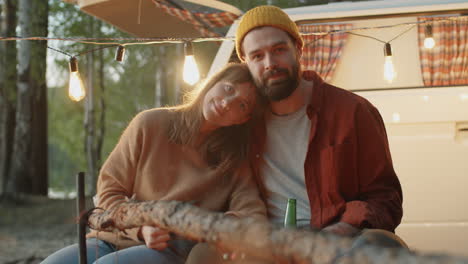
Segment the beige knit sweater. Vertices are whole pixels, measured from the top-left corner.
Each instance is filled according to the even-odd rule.
[[[96,206],[109,209],[134,195],[137,200],[164,200],[193,201],[196,205],[209,210],[226,212],[240,217],[247,216],[265,217],[266,210],[252,179],[250,167],[246,164],[239,167],[233,175],[217,175],[214,170],[209,168],[194,147],[180,145],[169,142],[165,130],[167,122],[171,116],[170,110],[164,109],[152,109],[140,113],[133,119],[123,133],[117,145],[111,153],[101,169],[97,185],[97,202]],[[138,227],[118,235],[106,232],[99,232],[91,231],[87,237],[97,237],[113,244],[120,248],[143,244],[137,237]]]

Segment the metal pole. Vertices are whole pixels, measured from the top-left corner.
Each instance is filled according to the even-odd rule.
[[[85,173],[80,171],[77,175],[77,214],[79,218],[78,225],[78,233],[79,255],[79,264],[87,264],[86,240],[85,236],[86,232],[87,217],[83,215],[85,208],[85,190],[84,179]]]

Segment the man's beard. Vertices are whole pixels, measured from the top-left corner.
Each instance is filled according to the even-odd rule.
[[[298,66],[294,64],[290,72],[283,68],[279,68],[268,71],[264,73],[261,79],[255,79],[256,84],[260,91],[260,93],[271,101],[280,101],[290,96],[294,91],[297,87],[299,83],[299,79]],[[276,81],[274,80],[269,82],[269,77],[279,73],[283,73],[286,74],[286,78]]]

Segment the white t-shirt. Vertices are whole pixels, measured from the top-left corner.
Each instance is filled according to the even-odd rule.
[[[307,152],[311,123],[306,112],[307,103],[302,108],[292,114],[279,116],[272,113],[267,117],[266,130],[267,128],[266,148],[263,156],[264,162],[261,168],[261,172],[265,181],[265,186],[269,194],[267,205],[268,211],[274,224],[283,225],[288,198],[295,198],[297,211],[297,227],[309,226],[311,217],[309,199],[305,185],[304,164]]]

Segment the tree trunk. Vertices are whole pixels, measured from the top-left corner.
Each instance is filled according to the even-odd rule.
[[[105,96],[105,78],[104,69],[105,65],[104,50],[100,48],[96,57],[93,52],[87,53],[86,59],[87,71],[87,95],[85,99],[85,116],[84,120],[85,134],[85,152],[87,163],[87,168],[90,179],[88,189],[90,194],[95,194],[96,190],[96,184],[102,159],[101,155],[103,143],[104,142],[106,109]],[[92,36],[102,36],[102,31],[103,23],[94,21],[93,17],[88,19],[88,33]],[[97,71],[97,80],[94,73],[95,73]]]
[[[99,67],[98,71],[99,75],[99,84],[98,88],[100,89],[99,94],[99,110],[100,108],[99,117],[99,126],[96,132],[96,142],[95,146],[96,164],[97,169],[96,173],[96,177],[98,177],[98,173],[102,164],[102,148],[104,140],[105,130],[106,126],[105,121],[106,123],[106,112],[105,89],[105,80],[104,69],[105,65],[104,58],[104,50],[100,49],[99,52]],[[96,186],[97,178],[93,180],[93,184],[91,190],[91,194],[94,194],[96,191]],[[102,22],[99,22],[100,28],[102,27]]]
[[[325,233],[277,228],[267,222],[227,217],[220,213],[209,212],[189,204],[175,201],[159,201],[137,202],[130,201],[117,206],[111,211],[97,211],[91,214],[88,220],[91,228],[98,230],[115,231],[128,229],[144,225],[156,225],[184,237],[199,241],[204,241],[221,247],[226,250],[245,254],[266,260],[284,263],[312,263],[316,264],[327,263],[415,263],[468,263],[468,259],[439,255],[423,255],[414,253],[404,249],[387,249],[370,246],[365,246],[343,256],[351,247],[352,239]]]
[[[6,190],[11,161],[15,123],[16,93],[16,84],[17,72],[16,68],[17,62],[16,55],[17,57],[16,43],[13,41],[4,41],[0,43],[0,68],[0,196],[6,193]],[[17,7],[17,0],[4,0],[1,10],[3,10],[2,15],[2,19],[0,25],[0,34],[3,36],[16,36],[17,19],[16,15]]]
[[[19,46],[18,59],[18,84],[16,123],[9,185],[14,192],[42,195],[47,195],[48,188],[47,139],[47,99],[46,94],[47,90],[45,77],[47,45],[46,41],[21,41]],[[48,16],[48,1],[41,1],[19,0],[19,24],[22,37],[37,36],[47,36]]]
[[[43,41],[37,41],[31,45],[32,50],[31,73],[32,86],[35,91],[33,99],[33,131],[32,160],[34,164],[31,177],[32,189],[32,194],[43,195],[48,195],[48,119],[47,90],[46,74],[47,62],[47,42]],[[48,1],[32,1],[32,8],[34,15],[32,18],[33,30],[32,34],[36,36],[48,36],[48,14],[49,6]]]
[[[161,45],[159,47],[155,47],[158,49],[157,56],[157,63],[156,67],[155,84],[156,82],[155,89],[155,104],[154,102],[155,107],[162,107],[165,101],[165,93],[166,77],[165,62],[166,64],[165,58],[166,60],[165,53],[165,47]]]
[[[86,54],[86,77],[87,94],[85,98],[84,128],[85,130],[85,152],[87,164],[87,173],[90,177],[89,184],[89,189],[91,194],[95,193],[96,178],[97,176],[96,161],[97,163],[95,148],[96,134],[95,109],[94,102],[95,98],[94,83],[95,83],[94,78],[95,63],[94,62],[94,52],[90,52]],[[95,31],[93,18],[88,18],[88,34],[94,36]]]
[[[173,104],[176,105],[181,103],[182,93],[182,76],[183,62],[184,64],[183,44],[177,44],[175,48],[175,65],[177,66],[172,68],[174,72],[173,78],[174,84],[173,83],[174,91],[174,97]]]

